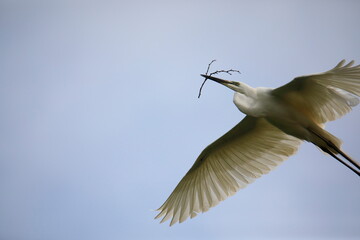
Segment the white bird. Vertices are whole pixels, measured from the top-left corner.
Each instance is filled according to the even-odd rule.
[[[162,206],[158,209],[159,213],[155,218],[163,217],[161,223],[171,219],[170,226],[178,222],[183,222],[189,217],[194,218],[199,212],[205,212],[250,183],[262,175],[267,173],[297,151],[300,144],[304,140],[312,143],[338,160],[360,176],[360,165],[341,151],[341,140],[324,130],[324,122],[332,121],[343,116],[359,103],[360,89],[360,65],[353,66],[354,60],[345,65],[344,59],[332,69],[323,73],[298,77],[282,87],[274,89],[261,87],[253,88],[244,83],[226,80],[206,75],[200,75],[219,83],[235,91],[233,101],[237,108],[247,116],[228,132],[203,150],[191,168],[182,179]],[[355,168],[338,157],[339,154],[349,161]]]

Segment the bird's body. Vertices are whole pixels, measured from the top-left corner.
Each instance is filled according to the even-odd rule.
[[[269,88],[252,88],[245,84],[246,91],[244,91],[245,94],[237,92],[234,93],[234,103],[240,111],[249,116],[266,119],[270,123],[284,132],[290,135],[306,141],[311,142],[320,147],[323,143],[310,131],[312,130],[328,137],[328,133],[324,130],[310,118],[303,114],[301,110],[294,107],[288,102],[282,100],[273,93],[273,89]],[[340,141],[331,136],[333,142],[339,143]],[[243,82],[239,85],[243,88]]]
[[[299,77],[279,88],[253,88],[246,84],[225,80],[211,76],[201,75],[207,79],[211,79],[235,91],[233,102],[246,116],[242,121],[227,133],[204,149],[197,159],[192,167],[180,182],[164,204],[157,210],[161,211],[156,218],[163,217],[162,222],[172,218],[170,225],[186,220],[189,216],[194,217],[197,213],[206,211],[262,175],[267,173],[297,151],[300,144],[304,140],[312,143],[338,160],[360,176],[360,165],[341,150],[341,141],[323,128],[325,122],[334,120],[346,114],[360,102],[356,96],[360,96],[360,65],[352,67],[353,61],[346,65],[344,60],[330,70],[320,74]],[[355,168],[341,159],[336,155],[341,155],[352,164]]]

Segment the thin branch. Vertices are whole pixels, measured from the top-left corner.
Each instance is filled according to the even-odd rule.
[[[226,73],[230,75],[233,75],[231,74],[235,72],[240,74],[242,73],[238,70],[235,70],[231,69],[229,70],[219,70],[211,73],[209,76],[221,73]]]
[[[226,70],[218,70],[214,72],[213,72],[208,75],[208,72],[212,63],[216,61],[217,60],[212,60],[208,65],[208,67],[205,75],[210,76],[215,75],[221,73],[226,73],[230,75],[235,72],[241,74],[241,72],[237,70],[232,69]],[[202,89],[204,85],[208,78],[205,78],[205,79],[202,84],[199,90],[199,93],[198,98],[200,98]]]
[[[202,84],[200,88],[198,97],[199,99],[201,95],[201,91],[207,79],[206,77]],[[216,61],[215,59],[211,61],[208,65],[207,70],[205,75],[207,75],[209,70],[212,63]]]
[[[206,75],[207,75],[209,70],[212,63],[216,61],[215,59],[213,60],[209,63],[207,68]]]

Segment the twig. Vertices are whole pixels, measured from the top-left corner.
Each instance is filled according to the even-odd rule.
[[[233,75],[231,74],[235,72],[240,74],[242,73],[238,70],[235,70],[231,69],[229,70],[219,70],[214,72],[210,74],[210,76],[213,75],[221,73],[226,73],[230,75]]]
[[[206,75],[207,75],[209,70],[212,63],[216,61],[215,59],[213,60],[209,63],[207,68]]]
[[[198,97],[199,99],[201,95],[201,91],[207,79],[206,77],[202,84],[199,90],[199,94]],[[211,61],[208,65],[207,70],[205,75],[207,75],[209,70],[212,63],[216,61],[215,59]]]
[[[231,69],[227,70],[218,70],[214,72],[213,72],[208,75],[208,72],[212,63],[216,61],[217,60],[212,60],[208,65],[208,67],[205,75],[210,76],[215,75],[221,73],[226,73],[230,75],[235,72],[241,74],[241,72],[240,71]],[[198,98],[200,98],[202,89],[204,85],[208,78],[205,78],[205,79],[202,84],[199,90],[199,93]]]

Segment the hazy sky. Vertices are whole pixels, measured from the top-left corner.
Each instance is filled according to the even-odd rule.
[[[244,117],[233,104],[231,90],[211,82],[205,84],[201,99],[196,98],[203,79],[198,75],[205,72],[209,62],[214,58],[213,70],[233,68],[240,70],[242,74],[226,78],[245,82],[255,87],[260,86],[277,87],[300,75],[324,71],[333,67],[343,58],[360,62],[360,0],[312,1],[120,1],[45,1],[0,0],[0,240],[156,239],[360,239],[360,184],[359,177],[308,143],[304,143],[297,154],[276,169],[208,212],[171,228],[152,219],[156,214],[153,210],[160,206],[193,163],[202,149],[230,129]],[[327,125],[327,129],[345,141],[342,149],[355,159],[360,160],[359,135],[360,107],[343,118]]]

